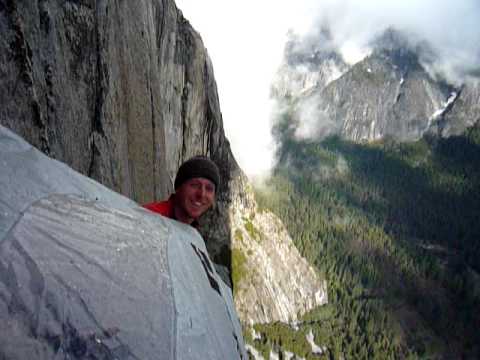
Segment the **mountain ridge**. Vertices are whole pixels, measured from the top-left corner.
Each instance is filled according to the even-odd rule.
[[[424,53],[428,53],[428,45],[412,47],[402,33],[390,28],[371,43],[372,50],[364,59],[352,65],[347,65],[337,60],[337,64],[344,65],[343,69],[328,81],[324,81],[324,73],[331,73],[331,58],[341,59],[340,50],[329,46],[328,33],[324,30],[320,39],[325,41],[327,50],[320,51],[313,47],[301,44],[303,40],[309,45],[313,40],[291,37],[285,49],[285,59],[276,76],[272,93],[280,107],[290,107],[294,115],[294,121],[298,124],[296,132],[299,137],[312,137],[337,133],[346,138],[356,141],[371,141],[386,137],[392,137],[404,141],[418,140],[426,133],[435,133],[443,137],[459,134],[480,119],[480,113],[475,102],[479,87],[478,81],[472,80],[462,85],[451,84],[432,73],[424,65]],[[468,115],[461,115],[462,111],[469,111]],[[456,105],[466,101],[465,106]],[[457,114],[449,117],[450,111]]]

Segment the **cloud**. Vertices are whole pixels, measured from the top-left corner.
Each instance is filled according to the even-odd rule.
[[[319,105],[321,101],[317,95],[313,95],[302,100],[296,109],[295,114],[298,118],[298,125],[295,129],[294,136],[299,140],[324,138],[339,131],[339,124],[334,121]]]
[[[389,27],[405,32],[413,44],[418,45],[426,42],[430,45],[436,56],[432,66],[436,71],[440,72],[450,80],[461,81],[470,73],[474,73],[479,68],[480,60],[480,27],[478,23],[480,19],[480,2],[476,0],[439,1],[433,0],[402,0],[390,1],[368,0],[323,0],[318,7],[318,11],[314,26],[311,31],[315,31],[318,27],[326,25],[330,28],[334,43],[340,48],[346,61],[351,63],[357,61],[369,53],[369,43]]]

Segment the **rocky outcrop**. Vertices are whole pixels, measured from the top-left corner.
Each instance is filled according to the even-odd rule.
[[[470,127],[476,124],[480,124],[480,80],[465,84],[459,91],[458,97],[454,103],[452,103],[445,113],[444,117],[438,122],[438,129],[441,135],[445,137],[453,135],[458,135],[464,132],[466,128]]]
[[[244,177],[232,155],[228,141],[225,137],[212,65],[201,39],[171,0],[110,1],[64,1],[34,0],[29,2],[0,1],[0,27],[3,35],[0,44],[0,123],[13,130],[43,152],[110,188],[140,203],[167,198],[173,187],[173,179],[180,163],[196,154],[209,155],[220,167],[222,182],[218,190],[216,207],[205,220],[202,230],[211,258],[228,270],[231,265],[233,241],[232,204],[246,200]],[[266,308],[276,302],[275,283],[272,279],[273,298],[263,303]],[[275,311],[266,309],[270,319],[277,320]],[[241,312],[242,320],[249,321],[249,315]],[[300,308],[293,306],[288,309],[295,314]]]
[[[277,321],[288,323],[297,321],[298,317],[308,311],[318,306],[326,304],[328,300],[326,280],[321,278],[299,253],[281,220],[268,210],[258,208],[253,197],[253,192],[250,186],[245,184],[245,198],[241,200],[235,198],[230,212],[232,235],[234,239],[232,247],[233,274],[235,301],[236,307],[241,315],[242,321],[251,325],[255,323],[267,323]]]
[[[397,49],[390,51],[386,50],[375,52],[359,63],[334,83],[312,96],[317,97],[319,106],[339,127],[341,134],[346,138],[356,141],[371,141],[389,136],[402,140],[415,140],[419,138],[429,129],[437,111],[441,108],[453,90],[432,79],[421,66],[416,55],[407,50]],[[305,101],[312,101],[311,97]]]
[[[219,263],[232,262],[232,275],[235,304],[243,324],[266,323],[280,321],[288,323],[297,320],[298,316],[316,307],[327,303],[328,299],[326,280],[320,277],[306,260],[302,258],[281,221],[272,213],[264,209],[259,211],[252,188],[245,175],[238,170],[234,174],[230,182],[231,196],[231,203],[219,202],[214,212],[228,214],[229,222],[222,225],[213,224],[214,217],[209,217],[210,222],[204,224],[207,238],[221,239],[227,237],[232,239],[231,248],[227,248],[225,243],[219,241],[207,243],[213,251]]]

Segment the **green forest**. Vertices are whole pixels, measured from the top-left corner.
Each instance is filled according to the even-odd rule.
[[[470,128],[464,135],[445,138],[429,135],[416,142],[400,143],[392,139],[360,144],[347,141],[335,136],[317,141],[296,139],[290,120],[286,117],[273,129],[280,145],[277,164],[266,187],[256,189],[256,197],[261,209],[269,209],[282,219],[301,254],[328,280],[329,304],[315,309],[302,317],[297,330],[282,323],[255,325],[255,330],[262,334],[262,339],[253,339],[246,329],[246,339],[268,359],[271,348],[283,355],[286,350],[307,359],[439,359],[480,358],[480,220],[480,126]],[[315,344],[326,346],[327,350],[321,355],[314,355],[304,336],[310,331],[314,332]]]

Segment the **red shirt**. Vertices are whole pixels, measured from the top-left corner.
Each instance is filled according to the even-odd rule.
[[[143,205],[143,207],[151,211],[159,214],[168,218],[176,220],[174,212],[174,195],[171,195],[168,200],[160,202],[154,202],[147,204]],[[190,225],[196,228],[198,228],[199,224],[195,219]]]
[[[154,202],[147,204],[143,205],[143,207],[154,212],[166,217],[173,219],[175,219],[175,217],[173,209],[173,195],[171,195],[169,199],[166,201],[158,202]]]

